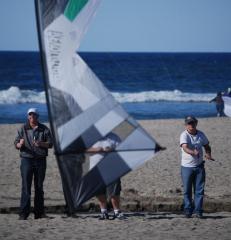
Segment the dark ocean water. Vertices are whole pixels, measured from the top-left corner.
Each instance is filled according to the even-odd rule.
[[[215,96],[217,91],[224,91],[231,86],[231,53],[82,53],[80,54],[96,74],[117,99],[131,115],[138,119],[184,118],[187,114],[193,114],[198,117],[209,117],[216,116],[216,112],[214,104],[209,104],[208,101]],[[0,123],[10,123],[23,122],[25,119],[25,113],[28,107],[38,107],[42,121],[47,121],[47,111],[45,100],[44,88],[39,53],[35,52],[0,52]]]

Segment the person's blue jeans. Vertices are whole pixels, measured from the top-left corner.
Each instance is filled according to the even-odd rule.
[[[44,212],[44,200],[43,183],[45,178],[46,166],[46,159],[38,159],[26,158],[22,158],[21,161],[21,166],[20,166],[22,181],[22,189],[21,193],[20,210],[20,215],[23,215],[24,217],[28,217],[30,213],[31,199],[31,188],[33,177],[34,175],[34,188],[35,192],[34,201],[34,212],[35,216],[40,216],[45,213]]]
[[[184,191],[184,209],[185,213],[190,214],[194,212],[200,214],[204,213],[203,212],[203,199],[204,195],[205,177],[205,173],[204,164],[202,164],[196,167],[181,167],[181,173]],[[192,189],[194,189],[194,200],[193,202],[192,193]]]

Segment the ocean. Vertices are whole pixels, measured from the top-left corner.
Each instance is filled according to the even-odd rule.
[[[214,103],[207,102],[216,96],[217,91],[224,91],[231,86],[231,53],[88,53],[84,52],[80,54],[113,95],[123,106],[130,115],[137,119],[158,119],[183,118],[187,115],[191,114],[197,117],[211,117],[216,116],[216,109]],[[48,121],[43,79],[40,61],[40,57],[38,52],[6,52],[0,52],[0,123],[20,123],[25,121],[26,116],[26,112],[29,107],[38,107],[41,121]]]

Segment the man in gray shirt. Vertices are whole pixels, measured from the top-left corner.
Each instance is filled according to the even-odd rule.
[[[30,108],[27,113],[28,117],[28,121],[20,128],[14,142],[16,149],[20,150],[21,164],[20,168],[21,172],[22,182],[22,188],[20,205],[20,209],[19,220],[26,220],[30,214],[31,190],[32,179],[34,178],[35,197],[34,198],[34,209],[35,219],[41,218],[46,216],[44,212],[44,200],[43,183],[45,178],[46,166],[46,158],[48,154],[48,148],[52,148],[52,140],[50,130],[43,124],[39,123],[38,119],[39,115],[37,109],[33,108]]]

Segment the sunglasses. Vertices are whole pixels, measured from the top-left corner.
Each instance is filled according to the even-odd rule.
[[[32,112],[27,115],[31,116],[37,116],[37,114]]]
[[[188,123],[186,124],[188,125],[192,125],[194,126],[198,123],[194,122],[190,122]]]

